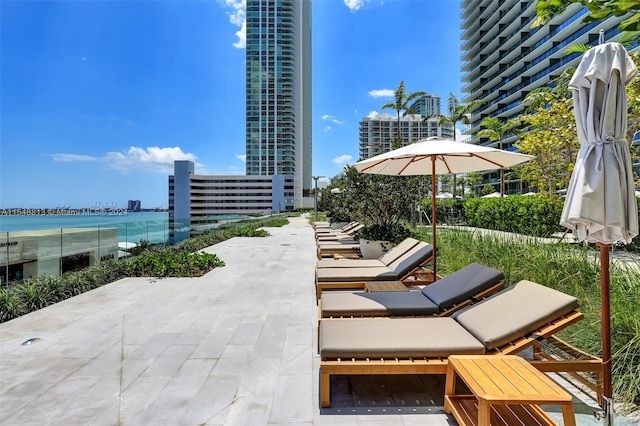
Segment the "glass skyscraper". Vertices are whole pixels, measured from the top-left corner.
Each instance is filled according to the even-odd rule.
[[[310,0],[247,0],[246,5],[246,175],[294,175],[294,203],[296,207],[302,206],[302,197],[312,188],[311,135],[311,11]]]

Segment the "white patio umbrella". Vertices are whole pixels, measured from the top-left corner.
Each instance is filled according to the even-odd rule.
[[[502,197],[502,194],[498,192],[494,192],[490,193],[481,197],[482,198],[497,198]]]
[[[596,243],[600,249],[601,274],[602,342],[603,373],[605,402],[604,409],[608,425],[613,421],[611,400],[612,396],[609,292],[610,288],[609,263],[609,251],[613,244],[619,242],[629,243],[638,233],[638,216],[634,189],[632,164],[626,139],[627,121],[627,103],[625,86],[638,74],[638,70],[622,45],[618,43],[604,43],[590,49],[585,53],[570,82],[569,86],[572,91],[578,139],[581,145],[570,181],[560,223],[573,231],[578,240]]]
[[[453,198],[453,194],[448,192],[444,192],[444,193],[437,194],[436,197],[438,199],[451,199]]]
[[[436,187],[435,176],[512,167],[534,158],[528,155],[478,145],[463,143],[437,137],[431,137],[389,152],[381,154],[353,164],[357,171],[365,173],[376,174],[405,176],[414,175],[431,175],[432,211],[432,236],[434,249],[436,246]],[[434,253],[433,266],[434,277],[436,275],[436,256]]]

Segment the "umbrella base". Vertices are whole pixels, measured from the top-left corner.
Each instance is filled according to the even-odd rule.
[[[604,420],[604,426],[614,426],[614,418],[613,399],[603,395],[602,409],[594,412],[595,418],[599,420]]]

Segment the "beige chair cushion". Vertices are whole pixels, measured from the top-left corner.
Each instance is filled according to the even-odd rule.
[[[321,259],[317,261],[317,269],[332,268],[361,268],[378,267],[382,267],[386,266],[378,259]]]
[[[318,268],[335,267],[343,268],[344,267],[364,267],[387,266],[404,254],[419,243],[418,240],[411,238],[407,238],[399,244],[391,249],[378,259],[339,259],[341,260],[325,259],[320,260],[316,263]]]
[[[400,319],[352,319],[326,320],[321,322],[319,328],[320,338],[319,349],[322,358],[379,358],[383,357],[414,358],[429,358],[446,357],[453,354],[484,354],[484,346],[452,318],[402,318]]]
[[[359,243],[343,243],[345,244],[334,242],[326,242],[317,244],[318,249],[327,251],[331,250],[335,251],[346,250],[359,250]]]
[[[413,238],[407,238],[401,242],[397,245],[393,247],[380,257],[380,261],[387,266],[391,264],[414,247],[421,242]]]
[[[316,271],[317,282],[350,282],[390,280],[395,280],[398,278],[387,266],[381,266],[377,267],[349,268],[323,268]]]
[[[489,349],[498,347],[522,337],[578,308],[578,299],[572,296],[530,281],[523,280],[518,283],[492,296],[453,315],[453,318],[473,335]]]

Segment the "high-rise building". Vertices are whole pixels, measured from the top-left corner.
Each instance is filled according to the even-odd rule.
[[[141,210],[141,201],[139,200],[128,200],[128,205],[127,210],[130,211],[136,212]]]
[[[565,12],[555,17],[546,25],[532,28],[532,24],[536,18],[536,0],[461,0],[461,57],[463,102],[468,103],[479,99],[486,103],[472,112],[471,124],[462,132],[470,136],[470,142],[497,147],[498,143],[475,137],[485,117],[494,117],[506,121],[525,113],[524,98],[533,90],[547,86],[567,68],[578,66],[582,53],[567,54],[566,48],[576,44],[594,45],[598,43],[600,30],[604,31],[605,41],[615,41],[621,36],[617,25],[625,18],[611,16],[603,21],[586,24],[581,21],[588,15],[588,10],[578,3],[570,4]],[[486,175],[484,184],[493,184],[499,180],[499,171]],[[503,149],[512,150],[515,137],[503,141]],[[514,192],[518,182],[514,182],[506,192]]]
[[[312,187],[311,136],[311,11],[310,0],[246,0],[246,175],[294,175],[294,202],[296,207],[302,205],[302,198]]]
[[[553,18],[547,25],[530,28],[536,17],[536,0],[461,0],[462,32],[462,63],[464,102],[469,103],[475,100],[482,100],[486,103],[473,111],[470,125],[464,133],[474,136],[480,129],[480,123],[486,117],[495,117],[506,121],[523,113],[526,107],[522,102],[526,95],[535,89],[546,86],[569,67],[576,67],[580,60],[582,53],[566,54],[566,47],[579,44],[594,45],[598,43],[600,29],[604,31],[605,41],[615,41],[621,36],[617,26],[624,18],[613,16],[601,22],[585,24],[581,21],[588,14],[588,10],[578,3],[571,4],[565,12]],[[497,142],[482,141],[488,146]],[[472,137],[473,142],[481,142]]]
[[[379,154],[390,151],[395,148],[393,143],[396,139],[398,131],[398,117],[387,113],[383,113],[372,117],[366,117],[361,120],[359,124],[359,154],[361,159],[366,159]],[[438,118],[429,118],[425,120],[423,116],[419,114],[408,114],[401,118],[399,125],[404,145],[434,136],[450,139],[454,139],[455,137],[453,126],[449,124],[438,125]]]
[[[440,96],[436,95],[431,95],[427,94],[419,97],[410,105],[410,109],[412,110],[414,114],[419,114],[423,117],[427,117],[439,114],[441,113],[441,100]],[[406,112],[404,115],[407,116]]]
[[[413,114],[403,113],[400,120],[400,131],[404,145],[434,136],[450,139],[455,139],[454,127],[449,124],[438,125],[439,118],[433,116],[441,114],[440,96],[427,94],[416,99],[409,107]],[[381,153],[387,152],[395,148],[394,143],[398,133],[398,122],[397,115],[383,113],[372,117],[364,117],[359,124],[359,154],[361,159],[365,159]]]

